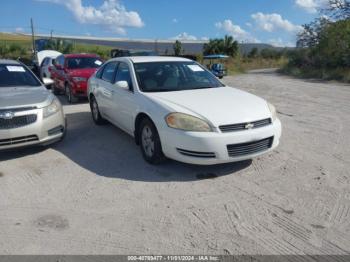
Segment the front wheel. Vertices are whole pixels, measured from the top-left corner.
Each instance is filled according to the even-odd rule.
[[[60,95],[61,94],[61,90],[57,88],[56,83],[55,81],[52,86],[53,93],[56,95]]]
[[[67,97],[68,102],[71,104],[78,102],[78,98],[77,97],[73,95],[71,87],[67,84],[65,87],[65,93]]]
[[[95,98],[96,97],[92,97],[90,102],[90,106],[93,120],[94,121],[96,125],[101,125],[106,123],[105,119],[101,116],[97,102]]]
[[[149,163],[153,165],[156,165],[161,163],[165,161],[165,157],[162,151],[161,144],[161,143],[158,132],[155,126],[152,121],[147,118],[146,118],[144,119],[143,119],[140,125],[139,131],[140,145],[142,154],[145,160]]]

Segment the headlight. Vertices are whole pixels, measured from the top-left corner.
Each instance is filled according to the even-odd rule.
[[[87,78],[81,77],[72,77],[72,80],[75,82],[83,82],[87,81]]]
[[[270,111],[272,115],[272,119],[274,122],[277,118],[277,113],[276,109],[272,104],[268,103],[268,106]]]
[[[46,118],[60,111],[61,107],[61,105],[58,99],[56,98],[54,98],[51,104],[48,106],[44,108],[43,109],[43,117]]]
[[[165,119],[168,126],[175,129],[178,129],[186,131],[203,132],[211,132],[212,130],[209,124],[205,121],[196,117],[182,113],[172,113],[168,115],[167,115]]]

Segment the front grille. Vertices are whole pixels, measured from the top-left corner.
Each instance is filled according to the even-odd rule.
[[[26,143],[30,142],[39,141],[38,136],[34,135],[29,135],[31,136],[15,137],[17,138],[4,139],[0,140],[0,147],[2,146],[6,146],[20,144]]]
[[[211,152],[199,152],[186,150],[177,148],[177,151],[181,154],[186,156],[202,158],[214,158],[216,157],[215,153]]]
[[[230,157],[238,157],[257,153],[265,151],[271,148],[273,143],[273,137],[272,137],[261,140],[252,142],[238,144],[228,145],[227,146],[228,153]]]
[[[32,114],[30,115],[16,116],[11,119],[8,119],[0,118],[0,129],[10,129],[19,128],[36,122],[37,118],[37,116],[36,114]]]
[[[20,112],[34,110],[38,108],[34,106],[30,107],[26,107],[16,108],[4,109],[0,109],[0,113],[9,112],[7,111],[16,112]]]
[[[225,133],[228,132],[232,132],[250,129],[247,125],[250,125],[252,129],[263,127],[271,124],[272,122],[270,118],[252,122],[242,123],[229,125],[225,125],[219,126],[220,130]]]

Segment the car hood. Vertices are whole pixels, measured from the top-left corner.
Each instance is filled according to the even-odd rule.
[[[23,107],[34,107],[41,108],[47,106],[52,100],[53,96],[46,88],[41,86],[42,87],[0,87],[0,109],[14,108]]]
[[[79,69],[69,70],[69,75],[72,77],[83,77],[88,79],[89,78],[97,71],[97,68],[90,68],[86,69]]]
[[[271,117],[271,113],[265,100],[249,93],[230,87],[224,87],[220,88],[215,88],[168,92],[147,93],[154,100],[160,102],[171,110],[194,115],[206,120],[216,127],[223,125],[250,122],[265,119]]]

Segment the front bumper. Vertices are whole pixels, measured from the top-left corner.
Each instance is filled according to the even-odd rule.
[[[207,133],[195,132],[184,132],[179,130],[168,128],[163,132],[159,132],[160,137],[162,144],[163,153],[169,158],[186,163],[202,165],[210,165],[234,162],[241,161],[253,158],[271,151],[278,146],[282,129],[280,120],[276,119],[271,125],[260,128],[235,132],[226,133],[214,132]],[[258,141],[273,137],[273,142],[270,148],[256,153],[247,154],[236,157],[231,157],[228,152],[227,146]],[[179,149],[191,152],[202,152],[197,156],[190,156],[179,152]],[[214,152],[214,157],[210,154]]]
[[[51,116],[47,118],[43,119],[43,109],[34,109],[34,110],[18,112],[14,116],[20,116],[33,114],[37,114],[37,119],[34,123],[24,126],[16,128],[4,129],[0,129],[0,150],[10,149],[15,148],[28,146],[35,145],[47,145],[55,142],[60,140],[64,135],[66,131],[66,123],[64,115],[63,110],[62,110]]]
[[[83,81],[85,82],[72,82],[72,89],[73,95],[77,97],[81,97],[83,98],[87,97],[87,81]]]

